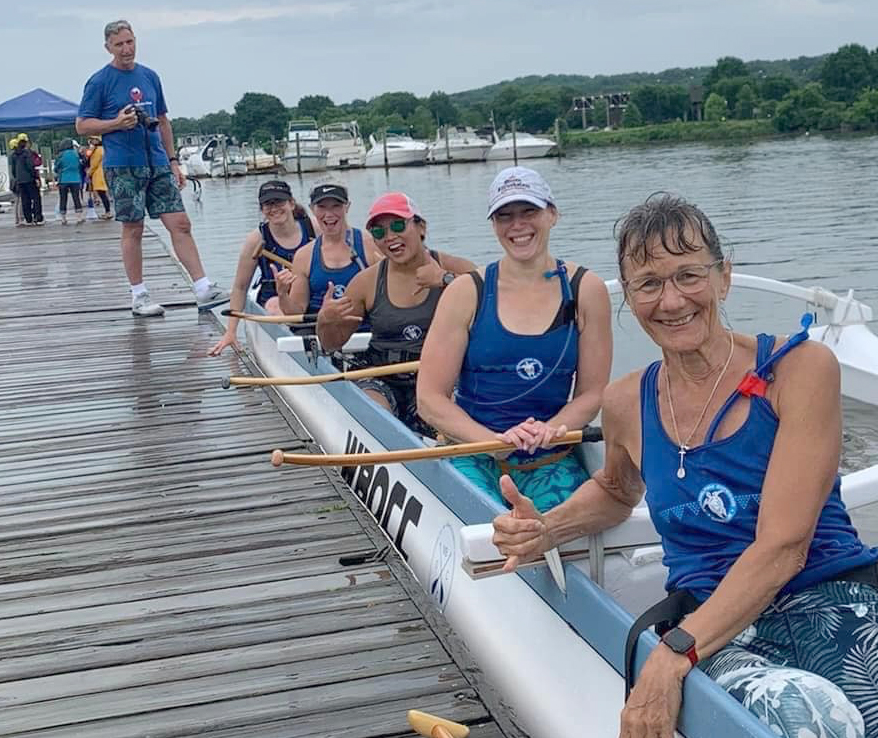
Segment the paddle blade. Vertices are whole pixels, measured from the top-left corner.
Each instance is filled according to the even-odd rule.
[[[407,718],[410,725],[419,735],[431,738],[444,738],[443,734],[456,738],[467,738],[470,732],[467,726],[454,722],[417,710],[408,710]]]

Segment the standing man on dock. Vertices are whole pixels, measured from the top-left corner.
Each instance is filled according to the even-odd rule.
[[[132,293],[132,312],[137,316],[158,316],[164,314],[164,307],[152,301],[143,280],[142,247],[143,221],[147,210],[151,218],[160,218],[170,234],[174,251],[192,278],[199,310],[207,310],[229,301],[229,293],[207,279],[191,230],[191,224],[185,212],[180,191],[185,181],[177,158],[166,153],[174,151],[173,136],[159,77],[154,71],[135,62],[136,44],[131,26],[127,21],[119,20],[105,25],[105,49],[114,57],[111,62],[90,77],[86,83],[76,123],[76,130],[80,135],[102,136],[104,148],[104,171],[116,207],[116,220],[122,223],[122,256]]]

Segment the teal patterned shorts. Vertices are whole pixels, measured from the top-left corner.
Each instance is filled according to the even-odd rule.
[[[719,652],[699,664],[701,668],[777,734],[785,738],[878,738],[878,590],[867,584],[830,580],[794,594],[780,597],[750,626]]]
[[[147,211],[151,218],[157,218],[163,214],[183,212],[184,207],[181,195],[169,166],[156,166],[151,169],[146,166],[129,166],[127,167],[112,167],[105,169],[105,177],[114,202],[116,213],[115,220],[121,222],[138,222],[143,220]]]
[[[572,453],[559,460],[535,469],[518,471],[513,468],[510,472],[510,476],[515,483],[520,493],[532,500],[536,508],[541,512],[545,512],[563,502],[575,492],[589,477]],[[499,479],[503,472],[498,461],[492,455],[481,454],[468,456],[450,458],[451,463],[470,481],[495,500],[508,507],[500,491]],[[526,463],[533,458],[527,455],[512,454],[507,461],[512,465]]]

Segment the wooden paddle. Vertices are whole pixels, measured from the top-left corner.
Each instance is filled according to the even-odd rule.
[[[254,254],[254,259],[261,255],[272,261],[281,265],[291,270],[293,269],[293,263],[290,261],[261,247],[260,247],[259,251]]]
[[[407,718],[410,725],[418,734],[427,738],[468,738],[470,731],[467,726],[417,710],[408,710]]]
[[[470,443],[382,452],[353,454],[300,454],[286,453],[279,449],[273,451],[271,457],[272,464],[277,467],[285,463],[300,465],[331,466],[368,466],[380,463],[389,463],[444,458],[500,451],[515,450],[515,446],[499,441],[483,441]],[[583,442],[596,442],[603,439],[601,428],[588,427],[583,431],[571,431],[552,442],[551,446],[577,444]]]
[[[297,377],[255,377],[237,376],[223,377],[222,386],[227,389],[232,385],[241,386],[291,386],[310,385],[342,380],[346,381],[372,377],[376,377],[402,373],[408,373],[417,372],[419,365],[419,361],[408,362],[378,366],[338,373]]]
[[[289,315],[265,315],[251,314],[239,311],[228,309],[221,310],[221,315],[254,322],[276,324],[298,324],[317,320],[317,313],[312,313]],[[355,316],[358,321],[363,320],[359,316]]]

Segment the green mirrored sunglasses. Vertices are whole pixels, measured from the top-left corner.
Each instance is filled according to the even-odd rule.
[[[389,224],[389,231],[399,234],[405,231],[408,221],[405,219],[400,218],[391,221]],[[383,226],[372,226],[374,227],[367,228],[375,240],[382,240],[388,233],[388,228]]]

